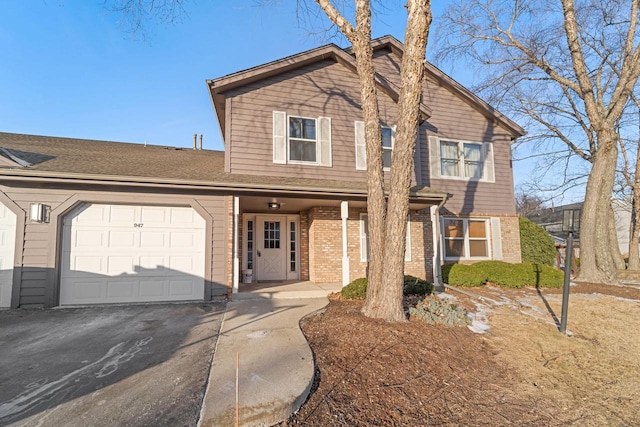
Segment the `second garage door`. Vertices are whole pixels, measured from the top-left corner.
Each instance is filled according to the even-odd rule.
[[[189,207],[111,205],[99,204],[85,204],[69,214],[63,222],[63,236],[60,290],[60,305],[203,300],[204,292],[205,220]]]

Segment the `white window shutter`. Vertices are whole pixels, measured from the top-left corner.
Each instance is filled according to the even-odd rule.
[[[494,166],[493,147],[492,142],[484,142],[482,148],[483,146],[483,159],[484,157],[483,169],[482,180],[490,182],[495,182]]]
[[[364,121],[355,121],[355,148],[356,166],[356,170],[366,170],[366,154],[365,131]]]
[[[360,258],[362,262],[368,262],[369,258],[368,249],[369,245],[368,240],[368,214],[361,214],[360,217]]]
[[[439,148],[440,141],[437,136],[429,136],[429,164],[430,174],[431,178],[440,178],[440,146]]]
[[[411,248],[411,221],[409,220],[407,221],[406,236],[405,257],[405,262],[410,261],[411,261],[411,255],[412,257]]]
[[[318,163],[322,166],[332,167],[331,128],[331,118],[327,117],[318,117],[318,134],[317,155]]]
[[[285,112],[273,111],[273,163],[282,164],[287,164],[287,118]]]
[[[493,254],[492,259],[495,260],[502,260],[503,258],[502,253],[500,221],[500,217],[491,217],[491,228],[492,232],[491,236],[492,244],[492,250]]]

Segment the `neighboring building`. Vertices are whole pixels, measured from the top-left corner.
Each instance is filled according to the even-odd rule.
[[[541,209],[528,215],[527,218],[544,228],[554,239],[555,244],[561,246],[566,245],[567,233],[562,231],[563,211],[567,209],[582,209],[583,203],[579,202],[550,208]],[[629,230],[631,218],[631,201],[622,199],[612,199],[611,201],[613,212],[619,249],[622,254],[628,254],[629,250]],[[579,246],[579,231],[574,234],[574,243]]]
[[[76,139],[0,133],[0,223],[2,272],[0,306],[58,305],[187,300],[204,300],[241,291],[243,278],[260,281],[348,282],[367,273],[368,239],[364,137],[358,80],[352,52],[329,45],[207,82],[225,143],[225,152],[173,148]],[[493,258],[518,263],[521,258],[511,163],[511,142],[525,131],[433,66],[427,65],[411,195],[405,269],[408,274],[438,281],[441,262],[471,262]],[[388,171],[394,140],[402,44],[388,35],[374,42],[385,164]]]

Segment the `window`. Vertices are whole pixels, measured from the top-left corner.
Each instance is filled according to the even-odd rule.
[[[253,253],[254,231],[253,227],[254,221],[250,219],[247,223],[247,237],[246,241],[247,247],[247,269],[253,269]]]
[[[274,249],[280,249],[280,221],[264,221],[264,244],[263,246],[266,250],[267,248]]]
[[[366,154],[365,131],[364,122],[360,121],[355,121],[355,146],[356,170],[366,170]],[[383,162],[383,166],[385,170],[389,170],[391,166],[391,162],[395,136],[395,126],[381,126],[381,139]]]
[[[290,221],[290,259],[290,271],[295,273],[296,269],[296,221]]]
[[[386,169],[390,169],[391,165],[393,145],[393,129],[389,127],[384,127],[384,125],[381,129],[382,141],[383,167]]]
[[[365,212],[360,215],[360,242],[361,262],[368,262],[369,258],[368,221],[368,216]],[[411,239],[410,226],[411,222],[409,220],[407,223],[406,238],[405,257],[405,261],[411,261]]]
[[[289,116],[289,160],[308,162],[316,162],[316,120],[307,118]]]
[[[331,167],[332,163],[331,130],[331,119],[327,117],[306,117],[291,115],[281,111],[273,111],[273,164],[283,164],[292,163]]]
[[[485,259],[489,258],[488,221],[485,219],[475,219],[443,218],[442,221],[445,259]]]
[[[432,178],[448,178],[494,182],[493,158],[492,143],[488,142],[483,143],[440,139],[436,136],[429,136],[430,169]]]

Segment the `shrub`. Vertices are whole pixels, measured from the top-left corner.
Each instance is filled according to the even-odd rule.
[[[531,268],[536,279],[532,285],[537,287],[554,288],[559,288],[563,286],[564,279],[564,275],[562,271],[554,268],[547,265],[537,264],[531,264]]]
[[[442,264],[441,269],[442,279],[444,283],[450,284],[449,280],[449,276],[450,272],[454,265],[458,265],[456,264]]]
[[[362,300],[366,298],[368,278],[358,278],[353,281],[346,286],[342,288],[341,293],[342,297],[346,299],[353,299]]]
[[[420,318],[430,324],[443,324],[449,326],[466,326],[471,324],[471,319],[467,316],[467,312],[464,308],[451,303],[446,300],[433,296],[429,296],[415,306],[409,309],[410,316],[415,316]]]
[[[536,279],[534,272],[531,265],[527,263],[513,264],[501,261],[484,261],[473,264],[473,266],[483,271],[487,277],[487,281],[494,283],[500,286],[517,288],[521,288],[534,283]]]
[[[527,286],[545,287],[552,288],[562,287],[563,283],[563,272],[547,265],[528,263],[513,264],[501,261],[482,261],[471,265],[455,264],[447,266],[448,274],[448,284],[454,286],[480,286],[486,282],[490,282],[503,287],[521,288]]]
[[[458,264],[453,264],[448,270],[447,284],[454,286],[471,287],[482,286],[487,280],[486,274],[480,269],[472,265]]]
[[[519,217],[520,236],[522,260],[526,262],[541,264],[553,266],[556,258],[556,249],[553,240],[545,230],[541,227],[528,219],[524,217]]]
[[[404,278],[403,291],[403,295],[429,295],[433,293],[434,288],[433,284],[423,279],[418,278],[410,275],[405,275]]]

